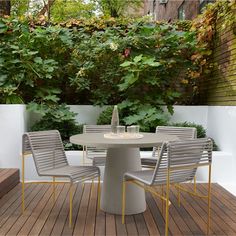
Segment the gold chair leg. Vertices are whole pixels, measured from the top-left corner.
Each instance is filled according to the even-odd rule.
[[[22,154],[22,213],[24,213],[25,207],[25,165],[24,154]]]
[[[179,183],[178,186],[178,205],[180,208],[181,201],[180,198],[181,200],[180,188],[179,187]]]
[[[162,215],[164,212],[164,201],[165,200],[161,199],[162,203]],[[162,184],[161,187],[161,195],[164,196],[164,188]]]
[[[125,207],[126,201],[125,203],[126,197],[126,181],[123,180],[122,189],[122,224],[126,223],[125,222]]]
[[[194,192],[196,193],[197,192],[196,181],[196,174],[194,177]]]
[[[166,222],[165,227],[165,236],[168,236],[168,232],[169,218],[169,189],[170,185],[169,187],[170,183],[170,171],[168,168],[167,174],[167,178],[166,193],[166,214],[165,219],[166,217],[165,222],[166,220],[165,224]]]
[[[98,200],[97,204],[98,206],[98,210],[100,210],[100,201],[101,189],[100,176],[98,178]]]
[[[94,184],[94,179],[92,179],[91,192],[92,193],[93,192]]]
[[[85,165],[85,146],[83,146],[83,165]]]
[[[55,204],[55,177],[53,175],[53,201]]]
[[[207,234],[208,236],[210,232],[210,228],[211,212],[211,165],[209,165],[209,169],[208,184],[208,214],[207,229]]]
[[[69,226],[71,229],[72,223],[72,183],[70,184],[69,195],[69,203],[70,207],[69,214]]]

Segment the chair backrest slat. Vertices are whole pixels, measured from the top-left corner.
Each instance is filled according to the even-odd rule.
[[[174,135],[178,137],[180,141],[181,140],[189,140],[197,138],[197,131],[195,127],[184,127],[166,126],[157,126],[156,129],[156,133],[161,133],[169,135]],[[153,149],[152,156],[154,157],[158,157],[157,149],[155,146]]]
[[[193,139],[197,137],[197,132],[195,127],[183,127],[165,126],[159,126],[156,128],[156,132],[159,132],[164,133],[169,135],[173,135],[177,136],[180,140],[184,140]]]
[[[212,140],[205,138],[199,139],[187,140],[171,142],[163,144],[161,151],[160,157],[155,168],[153,179],[153,183],[162,179],[166,179],[167,173],[167,169],[170,168],[170,182],[183,182],[192,180],[196,173],[197,167],[204,165],[210,164],[212,160]]]
[[[84,125],[83,128],[83,133],[107,133],[111,132],[111,125]],[[86,146],[86,154],[87,158],[92,159],[95,157],[102,157],[106,156],[106,153],[107,149],[102,148],[92,147]]]
[[[32,153],[38,174],[41,175],[44,171],[55,168],[67,166],[68,164],[61,138],[60,133],[56,130],[49,130],[51,131],[47,131],[29,132],[24,134],[23,137],[23,153],[29,151]]]

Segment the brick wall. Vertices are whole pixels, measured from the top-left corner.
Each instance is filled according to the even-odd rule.
[[[10,13],[11,5],[9,0],[0,0],[0,16],[9,15],[10,15]]]
[[[203,104],[216,105],[236,105],[236,28],[228,28],[222,29],[221,26],[223,23],[223,18],[217,26],[217,31],[214,43],[213,62],[217,64],[211,75],[208,79],[204,80],[201,86],[201,98],[200,102]]]
[[[199,4],[200,4],[199,0],[170,0],[165,4],[161,4],[160,5],[159,0],[154,1],[152,0],[145,0],[144,5],[144,10],[145,14],[151,13],[155,12],[156,18],[156,20],[167,20],[165,21],[178,19],[178,9],[181,5],[183,2],[183,7],[185,11],[186,19],[192,19],[196,17],[199,11]],[[154,2],[155,4],[152,3]]]

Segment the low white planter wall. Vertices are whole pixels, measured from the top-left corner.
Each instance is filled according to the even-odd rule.
[[[216,181],[221,184],[236,195],[236,183],[233,182],[236,178],[236,147],[234,138],[236,133],[236,106],[231,106],[174,106],[175,113],[171,118],[171,122],[184,122],[182,121],[194,122],[198,124],[202,124],[207,130],[207,134],[214,139],[223,153],[219,154],[221,156],[215,158],[220,164],[215,166],[213,159],[213,181]],[[29,124],[32,124],[32,116],[30,120],[29,115],[26,111],[25,105],[0,105],[0,168],[17,168],[21,169],[21,158],[20,160],[22,134],[26,131]],[[95,124],[98,117],[103,108],[88,106],[76,106],[72,105],[71,109],[78,113],[77,119],[79,123]],[[31,158],[26,165],[28,171],[28,179],[36,177],[33,163]],[[203,178],[204,174],[198,176],[199,182]],[[79,161],[72,157],[69,157],[70,161]]]
[[[71,111],[72,111],[78,114],[76,117],[77,122],[81,124],[96,124],[98,118],[100,114],[106,107],[107,106],[101,107],[97,106],[85,105],[70,105]]]
[[[206,106],[174,106],[174,113],[172,117],[171,115],[170,122],[183,122],[187,121],[189,122],[193,122],[197,124],[201,124],[204,128],[208,128],[207,127],[208,108],[210,107]]]
[[[28,117],[25,109],[25,105],[0,105],[0,168],[19,168],[21,161],[20,155],[21,151],[21,143],[22,135],[25,131]]]
[[[213,151],[212,158],[212,171],[211,178],[212,182],[216,182],[222,185],[231,184],[235,184],[232,182],[234,182],[231,175],[232,175],[233,171],[233,158],[231,153],[224,152],[220,151]],[[207,182],[208,180],[208,167],[202,167],[198,169],[197,174],[197,181],[202,182]],[[228,170],[224,171],[222,167],[225,167],[223,168]]]

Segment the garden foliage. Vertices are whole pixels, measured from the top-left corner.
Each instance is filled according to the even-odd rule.
[[[193,103],[193,98],[197,91],[197,75],[201,69],[201,64],[196,62],[193,56],[204,51],[204,44],[200,48],[197,43],[196,32],[189,31],[189,24],[150,23],[143,20],[112,19],[112,18],[107,20],[100,19],[80,20],[74,20],[58,25],[49,25],[45,22],[22,21],[15,19],[0,19],[0,103],[6,103],[35,102],[39,104],[56,104],[60,103],[75,104],[93,104],[97,105],[112,104],[118,104],[126,117],[124,121],[127,124],[140,124],[146,131],[167,119],[162,110],[163,105],[167,105],[170,113],[172,113],[172,104],[179,103]],[[143,120],[150,125],[145,128]]]
[[[31,103],[29,106],[29,111],[38,111],[41,116],[40,120],[35,123],[31,128],[31,132],[32,131],[53,130],[54,129],[58,130],[60,132],[61,136],[64,146],[65,150],[70,150],[79,148],[76,146],[78,145],[75,145],[71,144],[69,140],[70,136],[77,134],[82,133],[82,126],[77,123],[75,119],[76,113],[72,112],[69,107],[64,104],[58,105],[44,106],[42,109],[41,105],[35,103]]]

